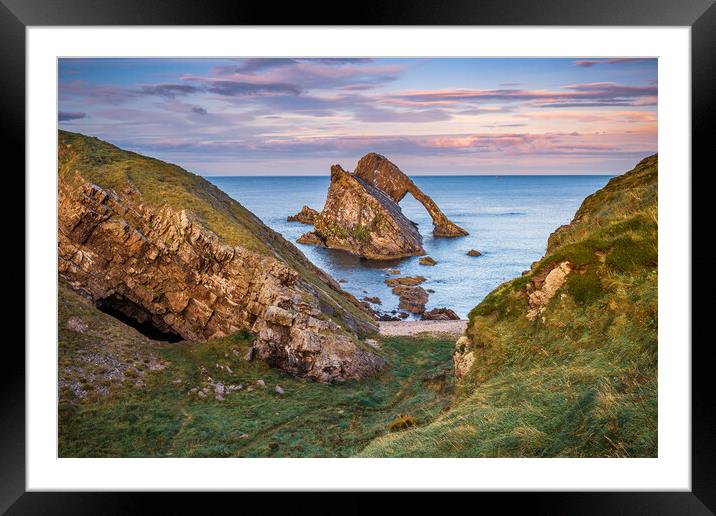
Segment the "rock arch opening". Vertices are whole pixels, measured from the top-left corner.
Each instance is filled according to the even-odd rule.
[[[156,324],[151,313],[136,303],[120,295],[114,294],[105,298],[96,301],[95,306],[102,312],[115,318],[125,324],[132,327],[148,338],[154,340],[172,343],[180,342],[184,339],[165,325],[161,325]]]

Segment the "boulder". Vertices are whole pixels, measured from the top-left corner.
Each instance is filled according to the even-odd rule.
[[[469,256],[474,257],[478,257],[482,255],[482,253],[474,249],[472,249],[465,253]]]
[[[428,280],[426,277],[420,276],[405,276],[407,277],[385,279],[384,283],[390,287],[403,286],[416,286],[421,284]]]
[[[448,308],[443,307],[441,308],[436,308],[432,310],[424,312],[421,316],[421,320],[460,320],[459,316],[452,310]]]
[[[413,287],[399,286],[394,289],[393,292],[399,295],[399,308],[415,314],[422,314],[425,310],[425,306],[428,300],[428,294],[421,286]]]
[[[435,266],[438,262],[431,257],[427,256],[426,257],[422,257],[418,260],[420,265],[431,266]]]

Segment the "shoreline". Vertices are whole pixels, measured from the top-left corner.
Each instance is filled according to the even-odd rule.
[[[457,337],[462,335],[466,331],[468,320],[453,320],[441,321],[437,320],[415,321],[379,321],[379,334],[382,336],[412,336],[422,334],[429,335],[434,334],[449,335]]]

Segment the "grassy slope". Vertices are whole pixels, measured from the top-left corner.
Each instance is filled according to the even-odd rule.
[[[453,393],[451,354],[454,346],[453,340],[429,340],[390,339],[382,345],[391,365],[389,372],[360,382],[326,385],[304,381],[270,368],[260,361],[247,362],[242,358],[250,345],[250,340],[240,333],[221,339],[201,343],[161,344],[148,342],[130,328],[98,311],[90,304],[77,299],[75,293],[68,289],[61,297],[71,299],[60,312],[60,360],[79,364],[78,358],[108,344],[104,335],[128,335],[142,341],[129,340],[127,348],[106,348],[104,354],[139,365],[143,385],[137,386],[131,381],[114,382],[107,396],[94,396],[82,402],[63,400],[59,407],[59,456],[64,457],[255,457],[340,457],[354,455],[373,439],[388,432],[387,426],[401,415],[412,416],[417,424],[426,424],[448,407]],[[243,384],[244,388],[227,395],[223,403],[212,396],[202,399],[190,394],[191,388],[202,385],[202,365],[213,379],[228,384]],[[143,361],[127,356],[133,345],[148,345],[168,364],[164,370],[151,373],[141,370]],[[87,322],[92,335],[79,334],[65,328],[67,317],[78,314]],[[104,380],[101,375],[82,379],[83,384],[99,388]],[[266,382],[265,388],[254,385],[260,377]],[[278,384],[286,391],[282,396],[274,391]],[[230,366],[231,371],[217,369],[217,364]],[[137,380],[133,372],[129,380]]]
[[[550,239],[548,252],[531,273],[500,286],[470,313],[468,332],[477,359],[468,374],[460,381],[454,406],[430,424],[376,439],[362,452],[362,456],[467,456],[476,457],[523,456],[593,456],[612,457],[657,456],[657,160],[655,156],[643,160],[634,170],[610,181],[606,187],[586,199],[571,225],[559,229]],[[524,286],[533,276],[551,264],[567,259],[579,268],[546,307],[545,320],[528,321],[526,317],[527,301]]]
[[[196,214],[206,227],[218,235],[223,242],[232,245],[238,245],[262,254],[277,256],[298,271],[302,278],[334,303],[340,305],[356,319],[367,321],[369,317],[358,306],[329,286],[320,277],[321,273],[297,248],[261,222],[255,215],[203,178],[172,164],[121,149],[99,139],[65,131],[59,131],[60,158],[58,172],[61,178],[69,184],[75,184],[78,180],[74,172],[79,172],[83,179],[119,193],[125,192],[127,188],[138,189],[142,196],[142,203],[157,208],[167,205],[177,210],[187,209]]]

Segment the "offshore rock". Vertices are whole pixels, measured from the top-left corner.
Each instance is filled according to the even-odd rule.
[[[376,153],[369,153],[362,157],[359,161],[354,172],[355,176],[386,193],[393,200],[398,204],[408,192],[424,206],[432,219],[434,227],[433,234],[439,237],[454,237],[468,235],[466,231],[449,220],[430,197],[417,187],[413,181],[394,164],[385,157]]]
[[[392,259],[425,254],[422,245],[422,238],[417,229],[415,224],[405,217],[397,203],[385,193],[344,170],[338,164],[331,167],[331,181],[324,208],[315,221],[315,230],[316,240],[323,242],[328,248],[341,249],[368,259]]]
[[[313,225],[318,214],[317,211],[305,205],[304,205],[300,211],[295,215],[287,217],[287,221],[292,222],[299,222],[303,224],[309,225]]]

